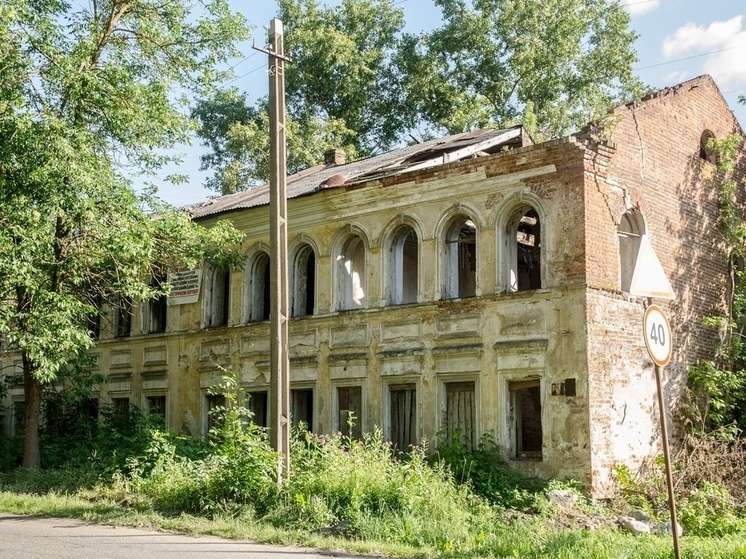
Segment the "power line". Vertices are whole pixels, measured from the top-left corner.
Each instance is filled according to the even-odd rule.
[[[746,45],[738,45],[740,46],[729,47],[695,55],[680,58],[664,62],[654,64],[633,69],[637,71],[661,66],[678,62],[683,61],[689,60],[706,56],[735,49],[744,48]]]
[[[224,83],[223,82],[223,86],[226,86],[231,84],[238,80],[243,78],[261,69],[265,68],[265,64],[262,64],[256,68],[234,78]]]

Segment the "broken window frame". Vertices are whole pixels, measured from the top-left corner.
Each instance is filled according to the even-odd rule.
[[[361,235],[352,235],[347,237],[342,245],[336,260],[337,287],[336,291],[337,301],[337,310],[341,311],[365,308],[367,299],[367,244]]]
[[[316,292],[316,279],[317,275],[316,262],[316,251],[308,244],[302,244],[294,253],[292,262],[291,309],[291,317],[310,316],[315,314]]]
[[[479,259],[478,255],[479,241],[478,228],[474,219],[467,215],[461,214],[451,219],[445,233],[443,251],[443,273],[444,299],[450,299],[472,297],[477,295],[479,279]]]
[[[544,263],[542,221],[538,211],[532,204],[527,204],[515,209],[511,214],[506,226],[506,236],[504,245],[506,268],[506,283],[505,290],[512,293],[540,289],[544,287],[543,268]]]
[[[416,303],[418,299],[419,289],[419,238],[414,228],[406,224],[395,231],[389,249],[388,284],[388,304],[393,305]]]
[[[215,267],[217,268],[208,268],[208,280],[205,286],[204,323],[204,328],[209,328],[227,326],[229,321],[230,307],[230,270]]]
[[[533,377],[528,377],[521,379],[512,379],[507,384],[509,412],[508,416],[510,439],[511,459],[517,461],[543,461],[544,431],[543,417],[545,405],[541,378]],[[531,441],[526,440],[531,429],[539,434]],[[534,409],[528,409],[526,403],[530,400]],[[538,399],[538,411],[534,408]]]

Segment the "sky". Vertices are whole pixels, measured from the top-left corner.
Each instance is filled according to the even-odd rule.
[[[746,127],[746,106],[737,103],[739,95],[746,95],[746,2],[737,0],[620,0],[631,17],[631,26],[639,36],[635,44],[639,60],[634,66],[636,74],[650,89],[661,89],[704,74],[711,74],[742,125]],[[267,56],[251,48],[253,43],[260,47],[265,45],[269,23],[278,11],[274,0],[230,0],[234,9],[242,12],[254,27],[252,40],[242,44],[243,57],[233,62],[236,77],[225,85],[232,85],[247,93],[250,103],[268,94]],[[156,179],[160,197],[172,204],[180,206],[204,200],[216,194],[201,187],[203,182],[212,173],[199,170],[199,156],[203,151],[196,138],[193,145],[183,147],[184,160],[181,165],[163,170],[163,176],[177,172],[189,177],[188,183],[175,185]],[[431,0],[399,0],[395,4],[404,10],[407,32],[415,33],[434,28],[440,21],[440,11]],[[338,3],[333,1],[317,0],[321,3]]]

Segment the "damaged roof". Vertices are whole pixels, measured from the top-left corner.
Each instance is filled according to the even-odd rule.
[[[309,168],[287,177],[287,198],[294,198],[314,193],[326,189],[335,188],[420,170],[465,159],[493,154],[503,149],[521,147],[532,143],[522,125],[502,130],[486,129],[449,136],[396,149],[386,153],[343,165],[321,165]],[[256,188],[212,199],[186,207],[194,219],[231,211],[269,204],[269,185],[264,185]]]

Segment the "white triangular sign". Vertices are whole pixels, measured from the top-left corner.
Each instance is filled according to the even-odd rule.
[[[629,292],[633,295],[666,299],[675,299],[675,294],[670,283],[650,242],[647,235],[642,235],[641,241],[632,279]]]

